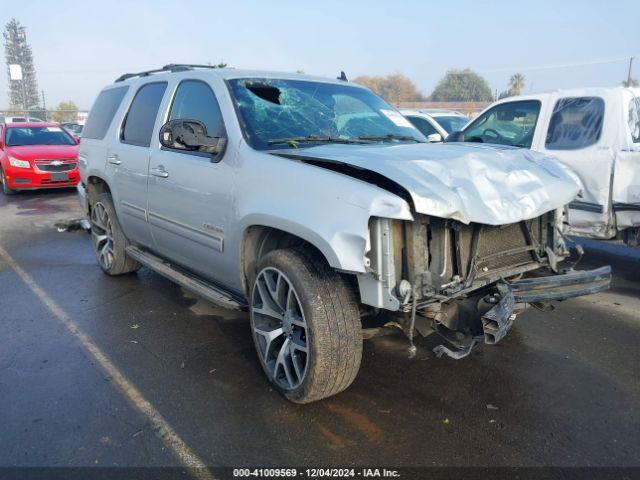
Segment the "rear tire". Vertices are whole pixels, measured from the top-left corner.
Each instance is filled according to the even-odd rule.
[[[270,252],[258,262],[257,274],[252,284],[250,301],[251,309],[251,325],[254,341],[263,370],[275,387],[289,400],[296,403],[308,403],[334,395],[346,389],[354,380],[359,370],[362,354],[362,329],[356,297],[345,278],[330,268],[319,255],[304,249],[283,249]]]
[[[11,189],[8,185],[4,171],[1,167],[0,169],[0,182],[2,186],[2,190],[5,195],[12,195],[16,193],[15,189]]]
[[[103,193],[98,196],[91,209],[91,229],[92,243],[98,263],[104,272],[112,276],[135,272],[140,268],[141,264],[127,256],[125,249],[131,244],[124,234],[119,224],[111,195],[107,193]]]

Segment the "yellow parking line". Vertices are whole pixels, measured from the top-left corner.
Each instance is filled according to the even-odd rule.
[[[207,468],[205,463],[192,451],[156,409],[142,394],[118,369],[86,333],[80,330],[71,318],[36,282],[27,272],[20,267],[4,248],[0,245],[0,256],[18,275],[22,280],[51,312],[83,346],[111,378],[134,407],[149,419],[161,440],[189,470],[192,475],[199,480],[213,480],[214,476]]]

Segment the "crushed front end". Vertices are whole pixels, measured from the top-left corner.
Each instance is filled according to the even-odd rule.
[[[358,277],[362,302],[371,306],[397,312],[397,321],[412,340],[415,331],[425,336],[435,332],[443,337],[448,345],[440,345],[434,350],[437,355],[445,354],[453,358],[463,358],[479,343],[495,344],[502,340],[518,315],[530,305],[543,309],[552,308],[548,302],[595,293],[607,289],[611,279],[610,266],[588,271],[573,270],[561,231],[563,210],[555,210],[532,219],[506,225],[464,224],[458,221],[416,214],[412,222],[379,218],[370,219],[371,244],[366,259],[370,272]]]

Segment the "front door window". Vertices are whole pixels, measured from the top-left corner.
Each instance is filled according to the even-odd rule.
[[[540,110],[541,104],[538,100],[528,100],[526,101],[508,102],[497,105],[481,115],[464,130],[464,141],[506,145],[527,148],[531,148],[536,125]]]

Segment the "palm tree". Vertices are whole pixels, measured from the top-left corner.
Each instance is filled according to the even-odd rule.
[[[520,95],[523,88],[524,88],[526,79],[524,75],[520,73],[515,73],[517,74],[512,75],[509,82],[511,95]]]

